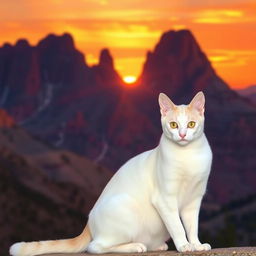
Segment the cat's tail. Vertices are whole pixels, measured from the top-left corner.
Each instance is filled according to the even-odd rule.
[[[15,256],[32,256],[41,254],[52,253],[77,253],[85,251],[88,245],[91,240],[91,235],[88,224],[87,224],[82,233],[78,236],[74,238],[69,239],[57,240],[42,241],[34,242],[22,242],[16,243],[11,246],[9,251],[10,255]]]

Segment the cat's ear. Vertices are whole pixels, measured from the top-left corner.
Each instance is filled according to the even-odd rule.
[[[163,93],[160,93],[159,96],[159,101],[160,111],[162,116],[166,116],[167,112],[176,108],[176,105],[172,102],[168,96]]]
[[[200,114],[201,115],[205,114],[204,113],[205,105],[205,97],[203,92],[201,91],[197,93],[192,100],[189,105],[192,108],[196,109]]]

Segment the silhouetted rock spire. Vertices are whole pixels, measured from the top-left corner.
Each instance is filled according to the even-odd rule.
[[[114,69],[113,59],[108,49],[103,49],[100,54],[99,62],[99,66],[110,69]]]
[[[183,94],[191,95],[197,91],[206,89],[212,82],[217,77],[214,70],[211,65],[206,56],[201,50],[197,42],[191,32],[187,30],[183,30],[179,31],[171,31],[164,33],[153,51],[147,53],[147,56],[140,79],[147,87],[158,91],[159,92],[168,92],[175,97],[179,98]]]

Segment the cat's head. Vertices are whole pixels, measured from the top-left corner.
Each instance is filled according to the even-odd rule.
[[[204,114],[205,98],[203,92],[198,92],[192,100],[188,105],[175,105],[167,95],[160,93],[159,97],[159,101],[161,116],[161,121],[164,134],[171,140],[180,145],[186,145],[192,141],[193,141],[201,136],[204,130]]]

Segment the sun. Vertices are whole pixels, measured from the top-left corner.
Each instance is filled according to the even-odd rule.
[[[135,76],[129,75],[130,76],[125,76],[123,79],[123,80],[127,85],[131,85],[135,83],[137,79]]]

